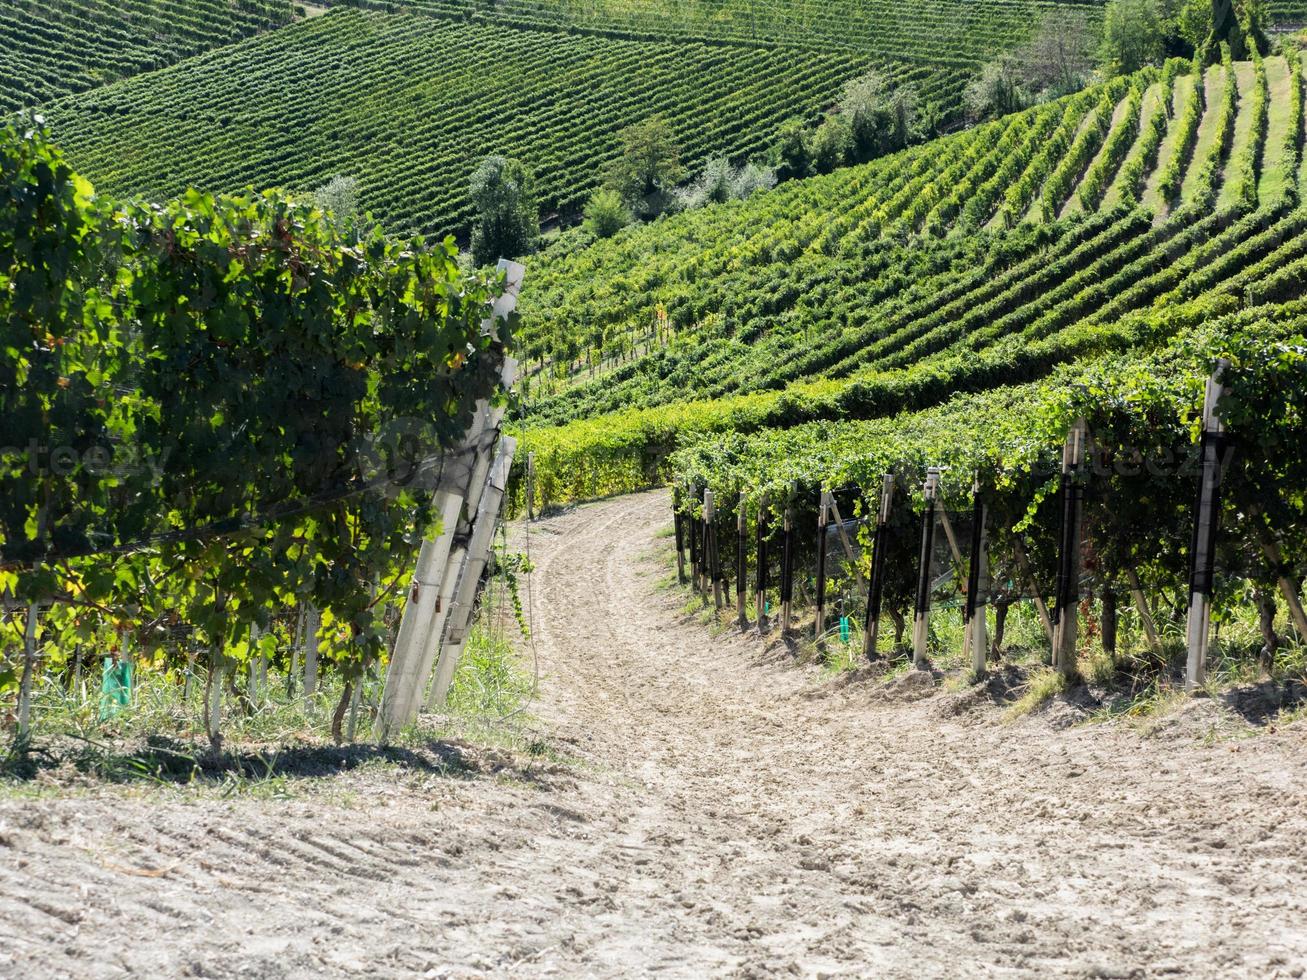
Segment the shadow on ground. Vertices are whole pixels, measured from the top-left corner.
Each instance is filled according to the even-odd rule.
[[[541,769],[531,761],[547,751],[542,743],[532,742],[524,756],[452,739],[426,739],[402,746],[361,743],[349,745],[243,746],[215,753],[206,744],[155,735],[133,743],[110,743],[66,736],[25,744],[15,742],[0,760],[0,779],[25,783],[56,772],[73,772],[107,782],[145,781],[160,783],[224,782],[232,779],[263,780],[275,778],[326,779],[368,764],[387,764],[412,773],[467,779],[504,774],[529,781],[539,778]]]

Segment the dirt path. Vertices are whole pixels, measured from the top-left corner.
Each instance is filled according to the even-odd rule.
[[[709,642],[705,630],[654,584],[667,570],[649,557],[668,511],[660,493],[591,505],[535,525],[531,536],[543,727],[582,761],[579,768],[508,766],[498,775],[456,780],[421,771],[369,781],[368,766],[342,776],[355,798],[203,804],[114,791],[0,806],[0,976],[170,975],[252,977],[347,975],[764,976],[1301,976],[1307,961],[1307,732],[1302,724],[1252,740],[1205,745],[1189,737],[1150,737],[1102,726],[1056,730],[1044,718],[1000,725],[993,707],[903,684],[838,683],[744,637]]]

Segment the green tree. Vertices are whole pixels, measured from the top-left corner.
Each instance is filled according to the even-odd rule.
[[[529,172],[520,162],[498,156],[492,156],[485,159],[472,176],[469,194],[476,212],[472,233],[471,248],[474,260],[479,265],[486,265],[502,257],[515,257],[531,253],[539,236],[539,213],[532,189],[532,179]]]
[[[1084,88],[1093,70],[1095,38],[1084,13],[1075,9],[1059,8],[1045,12],[1031,39],[1015,53],[1023,84],[1029,92],[1038,93],[1040,100],[1059,97]]]
[[[1110,0],[1106,7],[1104,17],[1104,34],[1099,50],[1099,65],[1106,75],[1116,75],[1132,73],[1149,64],[1159,61],[1165,53],[1163,20],[1156,0]]]
[[[783,123],[778,131],[773,153],[777,177],[782,180],[807,176],[810,167],[809,140],[809,131],[803,120],[796,118],[792,118]]]
[[[621,153],[610,169],[607,184],[620,193],[629,201],[646,199],[660,192],[669,191],[682,178],[684,171],[679,158],[680,151],[669,124],[663,116],[657,115],[622,130],[619,135]]]
[[[728,201],[747,198],[759,190],[769,189],[776,184],[774,171],[751,162],[738,169],[732,166],[727,157],[715,157],[708,160],[703,171],[697,179],[675,193],[675,202],[680,209],[690,209]]]
[[[851,155],[855,161],[865,161],[905,147],[920,136],[917,108],[918,101],[915,89],[910,86],[891,88],[878,72],[870,72],[845,85],[839,111],[849,128]]]
[[[329,220],[346,239],[357,241],[366,235],[375,224],[370,219],[365,221],[359,205],[358,180],[351,176],[336,176],[313,192],[314,203],[326,213]]]
[[[828,173],[841,166],[848,160],[852,149],[852,135],[847,121],[838,113],[829,114],[813,134],[811,139],[810,148],[812,167],[817,173]]]
[[[1004,115],[1026,107],[1032,102],[1017,62],[1011,55],[1006,55],[984,66],[979,76],[966,87],[963,98],[967,113],[973,120]]]
[[[1259,0],[1210,0],[1210,12],[1207,22],[1211,28],[1202,48],[1203,58],[1206,63],[1213,64],[1221,60],[1221,44],[1229,44],[1233,60],[1245,60],[1251,57],[1250,43],[1263,53],[1269,48],[1264,29],[1266,18],[1264,4]]]
[[[584,210],[584,227],[597,238],[609,238],[632,221],[632,214],[618,191],[611,188],[600,188],[594,192]]]
[[[1168,54],[1183,57],[1192,57],[1194,53],[1202,49],[1212,30],[1213,0],[1163,0],[1161,9],[1164,32],[1167,38]]]

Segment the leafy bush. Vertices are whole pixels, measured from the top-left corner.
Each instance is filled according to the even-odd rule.
[[[611,188],[599,188],[592,196],[585,209],[584,227],[597,238],[609,238],[631,222],[632,216],[620,193]]]

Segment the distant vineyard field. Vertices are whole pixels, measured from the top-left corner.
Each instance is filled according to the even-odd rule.
[[[669,120],[691,170],[712,154],[749,155],[768,148],[780,123],[791,116],[815,117],[837,98],[844,82],[877,65],[897,81],[915,83],[927,104],[955,102],[966,77],[952,68],[880,63],[850,51],[821,53],[785,48],[724,47],[693,42],[653,43],[449,22],[427,17],[340,10],[156,72],[54,104],[46,111],[56,138],[79,168],[104,190],[167,198],[191,186],[221,191],[250,186],[309,190],[340,174],[358,178],[361,201],[391,233],[435,237],[463,229],[470,215],[466,184],[479,159],[494,152],[519,157],[532,167],[544,211],[577,209],[602,179],[604,166],[617,155],[620,128],[659,112]]]
[[[51,0],[8,0],[0,6],[0,112],[35,106],[61,95],[84,90],[128,76],[173,64],[189,56],[289,23],[294,11],[289,0]]]
[[[354,6],[391,11],[407,9],[433,16],[550,29],[560,27],[650,39],[684,38],[704,41],[755,44],[779,44],[818,49],[848,49],[886,59],[970,66],[986,61],[1024,41],[1041,16],[1049,10],[1070,8],[1082,12],[1091,31],[1100,30],[1102,3],[1041,0],[696,0],[684,2],[634,0],[334,0],[335,6]]]
[[[941,404],[958,393],[1027,382],[1077,360],[1146,345],[1234,308],[1270,306],[1302,296],[1307,272],[1307,218],[1297,206],[1303,147],[1302,80],[1298,60],[1277,58],[1212,66],[1199,76],[1187,61],[1125,79],[871,164],[780,187],[754,199],[677,216],[582,250],[561,243],[535,264],[521,332],[529,387],[526,420],[543,487],[550,478],[560,498],[615,492],[652,481],[675,446],[703,434],[758,430],[821,419],[874,418]]]
[[[1289,24],[1307,24],[1307,3],[1302,0],[1268,0],[1266,5],[1273,21]]]

